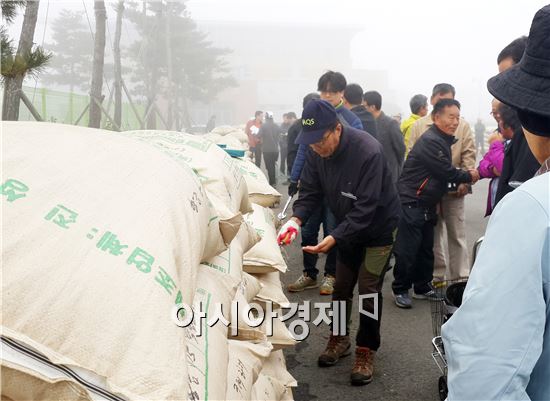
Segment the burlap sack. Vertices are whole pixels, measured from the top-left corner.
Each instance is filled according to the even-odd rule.
[[[191,302],[195,289],[197,265],[207,250],[219,252],[217,244],[223,242],[203,189],[193,173],[148,145],[111,132],[47,123],[3,122],[3,150],[1,191],[3,213],[2,236],[3,246],[2,289],[3,296],[2,333],[39,351],[55,363],[81,367],[106,378],[110,390],[134,400],[187,399],[186,385],[185,335],[170,319],[173,305],[178,302]]]
[[[236,158],[235,161],[239,167],[247,183],[250,201],[264,207],[271,207],[280,202],[281,194],[272,187],[269,184],[264,173],[252,162],[248,159],[244,159]]]
[[[272,347],[267,343],[254,344],[246,341],[240,341],[228,340],[228,347],[229,357],[227,373],[227,379],[226,400],[239,401],[252,400],[251,395],[253,384],[256,380],[263,366],[263,362],[269,357]]]
[[[188,165],[194,170],[203,184],[208,196],[219,216],[223,219],[230,219],[237,213],[245,214],[251,211],[251,206],[248,196],[247,184],[240,170],[239,164],[216,144],[199,136],[170,131],[142,130],[144,131],[126,131],[125,135],[148,143],[161,150],[177,161]]]
[[[266,273],[275,271],[286,272],[287,266],[284,260],[277,242],[277,233],[275,229],[273,211],[255,204],[253,206],[254,212],[245,216],[246,222],[256,229],[261,237],[260,242],[244,255],[243,270],[249,273]]]

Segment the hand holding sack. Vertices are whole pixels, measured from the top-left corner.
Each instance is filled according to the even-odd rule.
[[[295,220],[291,219],[285,223],[280,230],[277,239],[278,245],[290,245],[295,239],[298,235],[300,231],[300,227]]]

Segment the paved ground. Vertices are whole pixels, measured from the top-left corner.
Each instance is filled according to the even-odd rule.
[[[440,374],[431,357],[432,348],[431,344],[432,332],[430,306],[426,301],[416,301],[412,310],[399,310],[393,303],[390,286],[393,275],[391,270],[386,277],[383,293],[384,298],[382,332],[382,345],[377,355],[374,381],[366,387],[351,387],[348,383],[353,357],[348,357],[340,361],[339,365],[329,368],[317,368],[317,356],[324,349],[329,332],[327,326],[316,327],[310,324],[310,336],[294,348],[285,351],[289,370],[300,384],[293,393],[296,401],[322,400],[414,400],[425,401],[438,400],[437,381]],[[488,183],[485,179],[474,186],[474,193],[468,196],[466,201],[469,250],[476,239],[483,235],[487,221],[484,216]],[[288,272],[282,276],[283,285],[293,281],[302,273],[301,250],[297,244],[287,249]],[[297,294],[288,294],[289,300],[296,302],[304,300],[325,301],[331,299],[319,295],[317,290],[308,290]],[[286,186],[278,185],[278,189],[286,200]],[[356,334],[357,318],[352,327],[352,337]],[[324,267],[324,258],[318,262],[320,267]]]

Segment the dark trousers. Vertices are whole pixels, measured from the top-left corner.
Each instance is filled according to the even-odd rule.
[[[363,253],[358,257],[349,257],[338,251],[336,270],[336,278],[333,295],[333,301],[346,301],[346,332],[349,336],[349,330],[355,285],[358,284],[358,295],[371,295],[362,300],[361,310],[369,312],[371,316],[360,314],[359,327],[356,339],[356,346],[367,347],[375,351],[380,347],[380,328],[382,313],[382,289],[384,278],[389,266],[389,262],[392,250],[392,243],[386,246],[368,247],[353,251]],[[377,319],[373,318],[375,304],[374,297],[378,298],[377,313]]]
[[[286,169],[285,168],[287,157],[287,149],[286,140],[281,142],[280,143],[280,166],[279,166],[281,174],[285,174]]]
[[[318,207],[301,229],[302,241],[301,245],[306,246],[317,245],[319,241],[319,232],[322,224],[324,237],[328,236],[336,226],[336,219],[325,202],[322,206]],[[320,272],[316,267],[319,255],[303,252],[304,273],[309,277],[315,279]],[[336,248],[333,248],[327,255],[325,265],[325,275],[335,276],[336,272]]]
[[[269,184],[273,186],[276,185],[276,162],[278,158],[278,152],[265,152],[263,153],[264,157],[264,160],[268,174]]]
[[[262,154],[262,148],[261,144],[257,144],[255,147],[251,147],[250,149],[253,154],[254,160],[255,163],[257,167],[261,168]]]
[[[434,255],[433,251],[434,241],[434,228],[437,222],[437,216],[435,212],[435,208],[425,208],[408,205],[402,205],[402,215],[399,224],[394,250],[396,261],[394,272],[394,280],[392,284],[392,289],[395,294],[400,294],[407,293],[410,288],[414,286],[414,291],[419,294],[425,293],[430,290],[429,285],[433,279],[434,261]]]

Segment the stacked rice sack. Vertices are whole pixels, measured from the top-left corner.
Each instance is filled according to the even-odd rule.
[[[123,399],[186,399],[187,365],[185,358],[185,333],[172,322],[170,318],[174,304],[193,302],[200,263],[223,251],[238,232],[233,217],[224,222],[213,208],[202,184],[191,168],[178,163],[147,144],[113,132],[47,123],[19,122],[2,122],[3,153],[1,187],[3,216],[2,233],[3,244],[2,287],[3,298],[2,347],[8,347],[13,355],[2,359],[2,394],[12,399],[66,399],[62,382],[86,394],[95,386]],[[29,353],[48,362],[44,366],[36,366],[24,359]],[[20,385],[35,381],[37,386]],[[51,367],[65,365],[66,370]]]
[[[256,340],[246,336],[229,337],[227,325],[209,323],[220,313],[237,323],[239,316],[231,317],[232,302],[273,302],[279,306],[288,302],[282,291],[278,274],[287,267],[269,242],[273,240],[265,210],[252,203],[239,161],[231,158],[211,142],[194,136],[164,131],[138,131],[119,134],[85,128],[45,123],[2,122],[4,158],[2,166],[3,246],[2,397],[8,399],[103,399],[140,400],[229,399],[235,380],[231,344],[238,342],[241,356],[256,358],[260,366],[251,372],[244,393],[249,400],[269,375],[262,366],[272,360],[273,350],[293,344],[284,324],[277,326],[283,340],[272,340],[263,334]],[[191,305],[206,316],[183,328],[178,326],[178,304]],[[277,397],[288,399],[294,381],[282,380],[283,389]],[[254,222],[255,213],[267,228]],[[287,372],[280,360],[277,369]],[[247,275],[245,265],[255,272]]]
[[[287,371],[282,348],[294,346],[296,342],[282,321],[278,319],[273,320],[270,330],[266,321],[258,327],[251,327],[239,317],[238,331],[229,342],[229,361],[226,400],[293,400],[292,388],[298,384]],[[259,305],[264,311],[268,310],[268,304],[281,316],[281,307],[289,306],[289,302],[281,287],[280,274],[286,272],[287,267],[276,240],[276,219],[270,208],[279,202],[281,195],[269,185],[264,173],[247,159],[234,159],[240,168],[249,189],[249,197],[252,203],[253,213],[245,215],[245,221],[256,230],[261,239],[243,256],[243,268],[245,280],[237,292],[236,298],[240,304],[247,301]]]
[[[227,367],[230,353],[227,342],[228,338],[254,343],[263,342],[271,349],[276,350],[288,346],[293,346],[295,342],[283,322],[278,319],[274,320],[274,335],[268,337],[266,331],[267,323],[258,328],[249,327],[242,315],[249,303],[261,303],[262,307],[271,302],[277,307],[289,303],[281,288],[279,272],[285,272],[287,268],[276,241],[275,218],[270,209],[254,204],[255,198],[249,194],[248,187],[250,181],[243,173],[241,159],[231,157],[217,145],[204,137],[165,131],[131,131],[124,134],[158,148],[175,160],[185,163],[196,172],[218,213],[228,218],[234,218],[234,213],[242,213],[244,218],[237,234],[226,251],[202,263],[199,267],[198,282],[193,304],[195,314],[202,310],[207,315],[200,323],[201,336],[196,336],[196,326],[185,328],[189,342],[187,351],[188,355],[189,394],[198,399],[225,399],[228,382],[219,379],[227,376],[227,372],[233,372],[230,368],[224,373],[221,369]],[[264,179],[262,193],[274,193],[263,174],[257,180]],[[218,322],[210,326],[213,317]],[[238,305],[236,310],[231,309],[233,305]]]
[[[213,136],[217,136],[218,140],[214,142],[221,144],[227,144],[229,148],[230,143],[236,146],[241,146],[238,148],[248,149],[248,138],[243,128],[239,127],[229,126],[220,126],[213,129],[210,134]],[[239,142],[235,142],[235,140]]]

